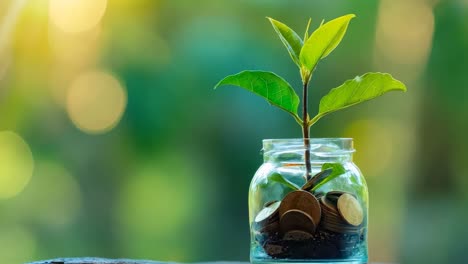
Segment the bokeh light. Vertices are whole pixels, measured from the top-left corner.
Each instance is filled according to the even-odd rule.
[[[386,124],[382,122],[371,120],[358,120],[350,124],[345,131],[344,135],[353,135],[355,147],[358,151],[355,155],[355,161],[365,173],[365,177],[372,177],[383,174],[381,173],[390,166],[393,158],[394,148],[393,135]],[[376,157],[380,157],[377,160]]]
[[[9,131],[1,131],[0,134],[0,199],[12,198],[23,190],[30,180],[33,172],[34,163],[31,151],[28,145],[20,136],[13,132]]]
[[[107,5],[107,0],[50,0],[49,6],[49,10],[51,21],[59,28],[65,32],[72,33],[76,33],[88,30],[96,26],[101,20],[105,13]]]
[[[378,17],[376,37],[376,42],[377,52],[381,55],[380,60],[383,56],[387,61],[397,64],[403,64],[418,65],[426,63],[431,50],[434,31],[434,16],[431,4],[424,0],[416,0],[412,1],[400,0],[384,0],[380,2]]]
[[[11,62],[11,56],[9,51],[0,49],[0,81],[2,80],[6,73]]]
[[[0,17],[0,52],[10,43],[11,39],[11,35],[17,22],[19,16],[22,9],[27,1],[28,0],[18,0],[20,1],[15,1],[9,5],[6,9],[7,11],[4,17]],[[4,6],[0,6],[2,8]]]
[[[49,44],[53,53],[54,62],[52,67],[50,92],[58,106],[65,106],[68,87],[69,83],[76,77],[76,73],[85,71],[94,66],[98,60],[100,49],[101,26],[97,26],[90,30],[76,34],[67,34],[53,27],[49,31]]]
[[[100,71],[93,71],[82,74],[73,81],[67,93],[67,110],[70,117],[74,124],[80,129],[85,132],[92,133],[103,133],[108,131],[114,127],[120,120],[125,110],[127,101],[127,96],[126,91],[118,80],[113,76],[108,73]]]
[[[414,144],[414,139],[411,127],[402,125],[400,121],[383,119],[379,120],[373,119],[363,119],[351,122],[344,132],[345,136],[354,138],[356,152],[354,156],[355,162],[363,172],[370,187],[370,200],[372,204],[378,204],[378,206],[371,206],[369,213],[372,220],[369,224],[369,250],[371,258],[384,262],[396,262],[399,244],[395,242],[401,238],[397,228],[402,225],[404,212],[403,208],[403,198],[405,191],[405,178],[407,171],[406,165],[409,161]]]
[[[49,32],[49,42],[53,51],[54,57],[57,63],[62,63],[62,65],[67,67],[79,65],[83,65],[87,62],[94,62],[98,59],[99,43],[102,30],[101,26],[97,26],[92,29],[87,31],[76,34],[67,34],[52,27]]]
[[[1,237],[0,235],[0,263],[11,264],[18,264],[27,262],[32,261],[36,250],[37,244],[36,238],[34,236],[31,232],[23,227],[16,225],[5,225],[0,228]]]
[[[13,202],[17,214],[22,215],[42,226],[46,226],[50,229],[61,229],[68,226],[73,223],[77,216],[81,206],[81,194],[79,186],[74,177],[61,165],[50,161],[36,161],[34,176],[30,183],[21,195],[15,198]]]
[[[93,256],[143,258],[181,262],[201,262],[215,260],[248,261],[249,236],[248,231],[247,189],[252,176],[262,162],[259,152],[262,138],[295,138],[302,134],[289,115],[240,89],[217,93],[211,87],[223,77],[246,69],[271,70],[285,78],[300,92],[300,76],[265,17],[271,16],[285,22],[302,35],[307,19],[313,17],[311,28],[316,28],[323,17],[327,20],[348,13],[357,13],[335,55],[320,64],[313,79],[310,109],[313,115],[321,97],[346,78],[370,71],[388,72],[408,85],[408,92],[391,94],[375,101],[326,118],[312,128],[312,134],[318,137],[354,137],[357,151],[354,156],[369,185],[370,197],[369,250],[371,263],[468,263],[464,245],[468,198],[467,142],[468,120],[466,108],[468,68],[468,0],[426,0],[328,1],[107,0],[1,0],[0,5],[0,132],[0,184],[0,263],[14,264],[61,256]],[[362,51],[373,51],[372,56],[359,56]],[[100,136],[89,135],[110,132]]]
[[[411,143],[415,140],[412,132],[412,128],[407,126],[403,126],[400,122],[392,120],[384,120],[362,119],[350,123],[346,128],[343,134],[347,137],[352,137],[357,151],[354,157],[356,163],[364,173],[366,177],[373,177],[381,175],[387,176],[392,167],[396,170],[395,163],[400,165],[407,162],[411,155],[412,147]]]
[[[127,250],[126,255],[163,260],[189,260],[196,250],[195,243],[198,230],[194,227],[212,203],[207,200],[211,187],[211,183],[204,181],[203,173],[197,165],[184,153],[166,153],[164,157],[160,157],[144,163],[140,163],[135,172],[125,180],[121,194],[119,206],[116,212],[116,230],[120,236],[119,240]],[[164,244],[163,248],[153,247]],[[185,234],[182,236],[174,234]]]

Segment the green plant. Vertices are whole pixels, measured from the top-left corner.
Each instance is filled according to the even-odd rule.
[[[390,91],[406,91],[406,86],[401,82],[393,78],[389,73],[367,73],[345,82],[340,86],[333,89],[320,100],[318,113],[311,119],[308,112],[308,95],[309,83],[319,62],[327,57],[339,44],[343,38],[350,22],[356,15],[349,14],[327,22],[322,21],[321,25],[309,36],[310,19],[307,25],[306,31],[303,39],[294,31],[286,25],[271,18],[268,18],[277,34],[289,53],[294,63],[298,66],[303,83],[302,108],[302,118],[298,113],[300,101],[299,97],[289,83],[275,73],[263,71],[243,71],[237,74],[228,76],[218,83],[215,88],[224,85],[232,85],[239,86],[265,98],[269,103],[282,109],[292,115],[302,128],[305,148],[306,180],[311,180],[310,147],[310,127],[325,115],[380,96]]]

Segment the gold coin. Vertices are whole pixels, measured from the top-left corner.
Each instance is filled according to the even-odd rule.
[[[315,175],[302,186],[302,190],[310,191],[316,184],[324,179],[329,176],[332,172],[331,168],[318,173]]]
[[[279,210],[280,218],[288,211],[294,209],[299,210],[310,216],[313,220],[316,225],[318,225],[320,221],[321,217],[321,208],[320,204],[315,196],[309,192],[305,191],[297,190],[299,191],[293,191],[287,194],[282,201]]]
[[[323,225],[324,229],[337,233],[353,234],[357,234],[359,233],[358,230],[350,230],[344,229],[340,227],[330,226],[324,226]]]
[[[337,203],[338,210],[345,221],[351,225],[355,226],[359,226],[363,221],[364,217],[363,211],[361,206],[356,198],[350,194],[344,193],[346,194],[341,195]]]
[[[350,225],[343,220],[342,222],[337,222],[331,221],[328,219],[323,219],[321,225],[324,229],[325,229],[339,233],[357,233],[359,229],[359,227],[355,227]]]
[[[326,198],[330,201],[336,204],[337,202],[337,201],[342,194],[344,194],[344,192],[338,191],[331,191],[326,194]]]
[[[269,222],[275,218],[275,214],[277,213],[281,203],[280,201],[276,201],[263,208],[257,215],[255,218],[255,222],[259,224],[265,224]]]
[[[259,231],[259,232],[263,234],[272,235],[279,232],[280,230],[279,220],[276,220],[263,226]]]
[[[338,211],[335,204],[329,200],[328,200],[326,196],[322,196],[321,199],[321,204],[323,205],[323,209],[333,213],[338,214]]]
[[[309,215],[302,211],[294,209],[292,209],[283,214],[280,219],[280,226],[282,233],[286,233],[293,230],[299,230],[307,232],[311,234],[315,233],[316,226],[313,220]]]
[[[330,191],[326,193],[328,194],[326,195],[337,196],[342,196],[340,195],[347,193],[343,191]]]
[[[273,204],[279,201],[275,200],[274,200],[272,201],[266,202],[264,205],[264,207],[268,207]]]

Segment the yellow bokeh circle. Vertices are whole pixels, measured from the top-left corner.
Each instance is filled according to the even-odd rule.
[[[392,63],[401,64],[422,64],[426,63],[431,51],[435,26],[435,19],[431,4],[426,1],[382,0],[380,3],[376,35],[376,46],[379,53]]]
[[[83,74],[77,77],[72,83],[68,91],[66,105],[69,117],[76,126],[81,130],[88,133],[95,134],[107,132],[117,125],[121,118],[125,110],[127,102],[127,96],[126,91],[115,77],[108,73],[100,71],[91,71]]]
[[[393,159],[394,153],[394,142],[392,142],[396,137],[397,133],[392,133],[392,127],[390,123],[384,121],[370,120],[358,120],[350,124],[345,131],[345,135],[354,138],[354,144],[357,151],[355,155],[355,162],[362,170],[367,177],[371,177],[376,175],[380,175],[386,171],[387,171]]]
[[[53,24],[64,32],[71,33],[77,33],[92,29],[94,27],[100,22],[105,13],[107,5],[107,0],[50,0],[49,9],[50,18]]]
[[[33,172],[34,163],[31,151],[28,145],[20,136],[13,132],[9,131],[2,131],[0,134],[0,199],[7,199],[15,196],[23,190],[30,180]]]

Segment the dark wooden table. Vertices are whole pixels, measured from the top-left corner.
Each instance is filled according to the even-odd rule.
[[[120,259],[114,259],[94,258],[89,257],[85,258],[60,258],[27,263],[28,264],[176,264],[176,263],[145,260]],[[206,263],[196,263],[199,264],[249,264],[245,262],[208,262]]]
[[[27,263],[25,264],[176,264],[176,263],[156,261],[146,260],[119,259],[115,259],[93,258],[89,257],[87,258],[62,258],[47,260],[40,261]],[[195,263],[198,264],[250,264],[246,262],[234,262],[218,261],[220,262],[215,262]],[[371,264],[380,264],[378,263],[368,263]],[[379,263],[382,264],[384,263]]]

